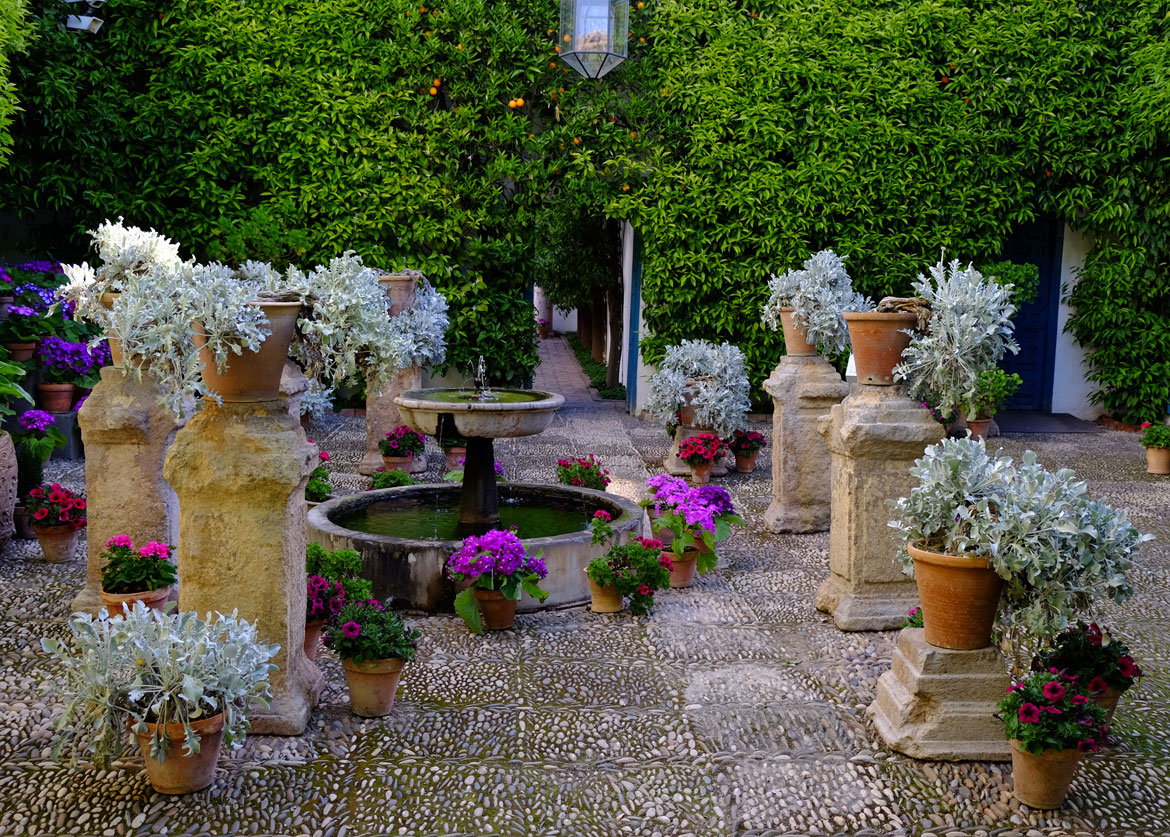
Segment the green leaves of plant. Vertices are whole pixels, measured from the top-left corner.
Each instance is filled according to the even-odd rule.
[[[463,619],[467,626],[474,634],[479,635],[483,634],[483,627],[478,605],[471,587],[460,592],[455,596],[454,605],[455,612]]]

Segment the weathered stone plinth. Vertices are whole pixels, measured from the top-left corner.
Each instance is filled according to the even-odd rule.
[[[674,476],[690,477],[692,472],[690,466],[679,458],[678,454],[681,444],[688,438],[706,433],[715,433],[714,429],[707,427],[681,425],[676,429],[672,443],[663,465],[665,471]],[[716,460],[711,472],[712,476],[725,476],[729,471],[727,466],[723,464],[721,460]]]
[[[14,509],[17,498],[17,480],[18,472],[15,448],[11,434],[0,430],[0,549],[7,545],[14,534]]]
[[[85,448],[85,468],[88,522],[85,532],[88,554],[86,585],[72,601],[72,610],[95,613],[101,609],[101,571],[104,564],[102,557],[109,539],[118,534],[128,534],[137,546],[153,540],[175,544],[178,538],[178,499],[163,474],[164,458],[184,420],[159,403],[160,389],[148,377],[138,382],[115,366],[101,368],[101,377],[77,415]]]
[[[885,501],[908,495],[915,482],[908,470],[928,445],[942,438],[943,430],[923,408],[902,394],[898,387],[858,386],[842,403],[832,407],[830,414],[818,423],[831,453],[831,520],[829,554],[831,574],[818,591],[816,608],[831,614],[837,627],[845,631],[886,630],[901,626],[909,608],[918,603],[915,583],[904,575],[896,558],[898,547],[895,530],[888,525],[892,511]]]
[[[166,459],[164,472],[180,500],[178,563],[181,582],[179,608],[199,613],[239,611],[240,616],[255,623],[262,639],[282,646],[272,662],[280,668],[271,676],[272,705],[267,711],[255,706],[249,715],[254,733],[301,734],[324,685],[320,671],[304,654],[306,514],[305,485],[316,460],[316,448],[308,443],[298,421],[290,415],[286,398],[270,402],[207,405],[178,433]]]
[[[1003,724],[994,717],[997,705],[1011,683],[1000,652],[992,646],[972,651],[960,651],[938,648],[926,642],[922,628],[907,628],[899,634],[892,669],[879,679],[876,701],[867,709],[879,734],[888,746],[915,759],[1005,761],[1010,759],[1010,747],[1004,736]]]
[[[772,501],[764,516],[765,527],[772,532],[817,532],[829,529],[831,512],[830,453],[818,429],[818,420],[849,394],[849,386],[825,358],[814,356],[785,356],[763,386],[774,401],[772,468]]]

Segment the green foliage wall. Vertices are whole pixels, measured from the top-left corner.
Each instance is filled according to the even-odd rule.
[[[24,49],[27,33],[26,29],[24,0],[0,0],[0,170],[6,165],[8,154],[12,144],[10,125],[18,107],[17,87],[10,81],[10,54]]]

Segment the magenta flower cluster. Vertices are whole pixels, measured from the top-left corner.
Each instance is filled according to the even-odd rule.
[[[313,575],[308,577],[307,586],[307,618],[311,620],[326,619],[337,615],[345,604],[346,598],[342,583],[338,580],[332,581],[320,575]]]
[[[691,487],[685,479],[666,475],[658,475],[646,481],[655,502],[655,514],[674,513],[681,517],[688,528],[715,532],[715,520],[725,514],[735,513],[730,496],[724,488],[710,485]]]
[[[504,530],[492,530],[481,536],[469,536],[464,540],[460,549],[448,559],[447,568],[451,575],[457,575],[464,579],[472,579],[488,574],[507,576],[533,573],[543,580],[547,575],[547,568],[542,557],[528,555],[516,532]]]
[[[167,544],[155,541],[152,541],[139,549],[139,554],[143,557],[154,557],[163,560],[168,559],[170,555],[169,548]]]
[[[51,427],[55,425],[55,420],[52,415],[44,411],[35,409],[24,412],[18,420],[20,428],[25,431],[40,434],[44,433]]]

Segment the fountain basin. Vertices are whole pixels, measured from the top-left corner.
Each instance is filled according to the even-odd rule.
[[[459,434],[466,437],[495,438],[507,438],[535,435],[546,429],[555,413],[564,403],[564,397],[558,394],[533,390],[511,389],[495,389],[491,391],[500,399],[496,401],[475,401],[471,390],[459,389],[429,388],[408,391],[394,399],[404,421],[418,431],[428,435],[439,436],[441,416],[447,415]]]
[[[361,553],[364,576],[372,581],[376,598],[392,597],[399,606],[428,611],[451,611],[458,586],[444,575],[446,560],[461,546],[459,538],[418,536],[428,516],[453,515],[452,522],[457,521],[461,486],[427,484],[371,491],[332,499],[308,511],[309,537],[328,549],[351,548]],[[641,533],[643,510],[635,502],[601,491],[563,486],[512,483],[499,486],[500,509],[505,526],[513,509],[552,510],[527,517],[533,525],[564,529],[577,521],[580,527],[562,534],[525,538],[523,528],[519,533],[528,552],[542,551],[549,573],[542,586],[550,595],[543,604],[524,594],[517,609],[522,612],[562,607],[589,602],[590,594],[584,567],[594,558],[604,553],[602,546],[592,546],[588,522],[595,510],[604,509],[614,517],[612,525],[620,543],[626,542]],[[341,520],[387,532],[395,530],[394,514],[403,513],[401,529],[409,538],[349,528]],[[445,534],[436,521],[437,535]]]

